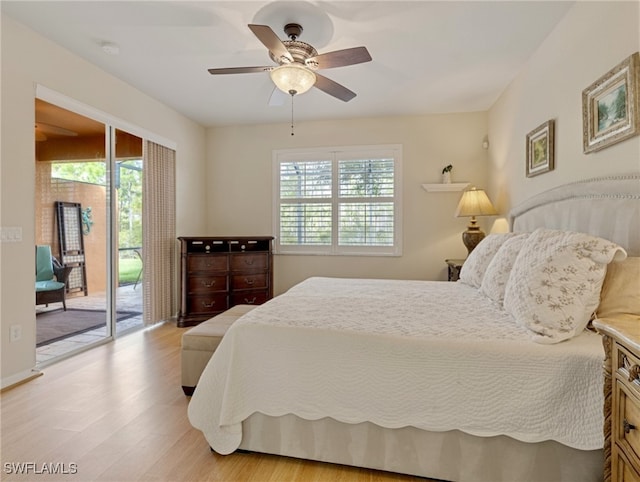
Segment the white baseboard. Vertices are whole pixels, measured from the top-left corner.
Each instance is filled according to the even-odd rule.
[[[43,375],[43,372],[35,369],[30,369],[8,377],[2,379],[1,382],[0,389],[3,390],[7,389]]]

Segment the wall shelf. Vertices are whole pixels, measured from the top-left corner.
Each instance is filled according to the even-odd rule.
[[[422,184],[423,189],[424,189],[428,192],[443,192],[462,191],[471,184],[468,182],[464,182],[460,183],[428,183]]]

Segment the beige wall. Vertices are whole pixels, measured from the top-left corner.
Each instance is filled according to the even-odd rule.
[[[204,164],[205,129],[146,95],[33,32],[3,14],[1,29],[1,102],[0,223],[2,227],[22,227],[22,242],[0,244],[0,329],[2,386],[18,381],[29,373],[35,362],[34,256],[35,230],[35,211],[34,109],[35,85],[39,84],[132,125],[177,143],[177,228],[179,233],[203,231],[206,220]],[[20,325],[22,332],[21,341],[9,342],[11,325]]]
[[[640,47],[637,2],[577,2],[488,113],[478,113],[297,123],[295,136],[290,136],[288,124],[212,128],[205,131],[173,111],[5,17],[2,21],[2,138],[0,172],[1,226],[22,226],[23,242],[0,244],[1,291],[2,385],[27,372],[34,365],[35,319],[33,307],[34,169],[33,103],[35,82],[177,142],[178,235],[271,235],[271,150],[283,148],[375,144],[403,144],[404,239],[402,258],[277,256],[275,270],[277,294],[310,275],[432,279],[445,279],[444,258],[466,255],[460,237],[467,220],[452,217],[460,193],[427,193],[419,186],[425,182],[438,182],[441,168],[448,163],[454,164],[454,181],[469,181],[488,190],[503,214],[515,203],[541,191],[566,182],[602,174],[640,170],[640,136],[588,156],[582,154],[581,90]],[[529,131],[550,118],[557,119],[556,170],[530,179],[525,178],[525,135]],[[9,344],[10,325],[21,324],[24,338]],[[481,143],[488,131],[491,148],[483,151]],[[487,231],[491,219],[481,221]]]
[[[501,96],[489,112],[490,166],[491,194],[505,213],[511,206],[535,194],[564,183],[606,174],[640,171],[640,137],[636,136],[600,151],[586,155],[582,151],[582,90],[634,52],[640,50],[640,3],[636,2],[577,2],[534,54],[524,69]],[[525,139],[527,133],[549,119],[556,119],[556,170],[531,178],[525,178]]]
[[[448,162],[454,163],[454,180],[467,181],[486,188],[501,214],[505,216],[512,205],[532,195],[563,183],[599,175],[640,170],[640,136],[588,156],[582,153],[581,91],[597,78],[640,47],[638,2],[577,2],[486,115],[482,113],[298,123],[295,136],[290,136],[288,124],[219,128],[209,129],[207,145],[209,198],[208,233],[212,235],[272,234],[271,167],[271,150],[293,147],[398,143],[404,145],[404,252],[401,258],[300,256],[277,256],[275,262],[275,292],[279,293],[301,280],[311,275],[431,279],[445,279],[444,257],[464,257],[466,252],[459,239],[467,220],[452,218],[460,193],[427,193],[419,187],[422,182],[437,182],[440,168]],[[548,119],[556,119],[556,167],[554,171],[532,178],[525,177],[525,138],[527,133]],[[503,231],[507,228],[503,217],[481,219],[485,230]],[[488,131],[490,143],[489,152],[481,150],[481,140]]]
[[[449,163],[453,164],[453,181],[470,181],[479,187],[486,186],[487,151],[482,148],[482,141],[487,132],[486,113],[457,114],[296,123],[295,136],[290,135],[289,124],[247,126],[209,129],[207,140],[209,204],[208,235],[272,235],[272,150],[286,148],[381,144],[401,144],[403,148],[403,257],[307,256],[277,256],[275,260],[275,293],[280,293],[299,281],[311,276],[423,279],[446,279],[445,258],[466,256],[466,250],[460,238],[469,219],[453,217],[461,192],[429,193],[422,189],[421,183],[440,182],[441,169]]]

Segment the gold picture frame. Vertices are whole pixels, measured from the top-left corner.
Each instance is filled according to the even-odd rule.
[[[537,127],[527,134],[526,139],[526,173],[527,177],[531,177],[553,170],[555,166],[555,120],[549,120]]]
[[[640,133],[640,108],[639,104],[640,94],[640,53],[635,52],[593,83],[582,92],[583,131],[583,152],[587,154],[607,147]]]

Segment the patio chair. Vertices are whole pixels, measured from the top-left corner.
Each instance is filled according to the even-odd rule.
[[[35,283],[36,301],[36,305],[62,302],[64,312],[66,308],[65,294],[67,281],[72,268],[63,266],[52,256],[50,246],[46,245],[38,245],[36,248],[36,279]]]

